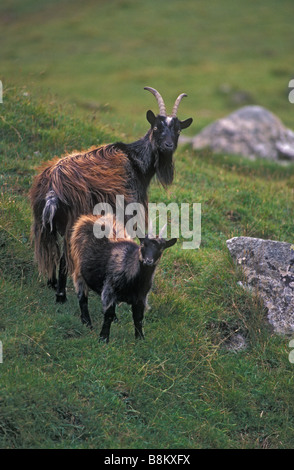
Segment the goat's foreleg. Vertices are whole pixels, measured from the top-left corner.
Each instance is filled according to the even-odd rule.
[[[104,341],[108,343],[109,341],[110,330],[111,324],[116,317],[115,312],[115,304],[113,304],[105,310],[104,315],[104,320],[102,328],[100,334],[100,341]]]
[[[144,315],[145,305],[143,301],[139,301],[135,304],[132,304],[132,308],[133,318],[135,329],[135,338],[138,339],[144,339],[144,335],[142,330],[143,324]]]

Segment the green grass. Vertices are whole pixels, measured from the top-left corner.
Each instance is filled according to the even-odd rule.
[[[156,275],[145,323],[146,341],[135,342],[131,314],[126,304],[118,308],[119,323],[113,325],[109,345],[99,344],[98,339],[102,319],[100,299],[90,294],[90,309],[95,330],[90,331],[80,323],[78,304],[70,281],[68,288],[68,302],[61,306],[54,303],[54,292],[47,289],[45,280],[38,276],[29,239],[31,215],[27,194],[38,165],[55,155],[122,138],[129,141],[142,135],[147,129],[144,113],[150,106],[156,111],[154,98],[142,91],[144,84],[158,88],[171,105],[178,92],[185,91],[190,95],[181,105],[180,117],[196,116],[196,123],[190,132],[233,109],[231,98],[220,91],[220,84],[227,83],[234,89],[246,89],[258,102],[280,115],[290,127],[293,110],[287,100],[287,87],[291,74],[291,3],[284,0],[278,10],[275,2],[189,2],[136,2],[132,1],[80,2],[43,2],[15,0],[0,6],[4,40],[1,49],[4,95],[0,110],[0,219],[0,340],[3,346],[3,362],[0,366],[0,448],[127,448],[131,449],[254,448],[292,448],[294,435],[293,366],[289,361],[289,339],[272,333],[261,303],[237,284],[242,275],[230,258],[224,241],[232,236],[247,235],[293,242],[293,203],[294,169],[263,161],[251,162],[235,156],[214,156],[207,152],[193,152],[186,146],[176,152],[176,179],[167,192],[153,182],[149,196],[152,202],[200,202],[202,206],[202,242],[199,250],[181,250],[181,242],[164,254]],[[238,354],[226,348],[228,338],[235,330],[246,336],[247,348]],[[86,107],[93,101],[96,107],[93,111]]]
[[[247,92],[249,101],[265,106],[277,113],[290,127],[293,121],[291,107],[287,99],[289,81],[293,76],[292,61],[293,5],[291,0],[270,0],[266,3],[262,0],[244,2],[231,0],[194,1],[190,0],[149,1],[125,0],[96,1],[67,0],[59,1],[12,0],[2,2],[0,8],[2,38],[0,55],[1,61],[1,77],[5,91],[12,77],[30,93],[44,98],[44,94],[58,94],[64,101],[74,103],[78,112],[114,127],[116,131],[133,135],[146,129],[145,112],[148,107],[156,108],[155,99],[142,90],[147,84],[161,90],[169,110],[178,93],[187,92],[188,97],[181,106],[179,115],[184,118],[192,115],[195,119],[194,127],[188,131],[192,134],[198,128],[231,111],[237,106],[233,99],[234,91],[242,90]],[[224,93],[223,84],[229,86],[231,92]]]

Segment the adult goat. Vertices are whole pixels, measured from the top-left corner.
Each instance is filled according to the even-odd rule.
[[[70,256],[68,246],[72,226],[81,214],[88,214],[92,212],[95,205],[100,202],[108,202],[115,211],[116,195],[123,195],[126,204],[134,202],[141,203],[147,210],[148,198],[148,188],[151,180],[155,174],[164,188],[172,183],[174,174],[173,155],[176,149],[180,132],[191,125],[192,118],[182,121],[177,118],[178,107],[183,97],[188,95],[183,93],[178,96],[173,107],[171,115],[167,115],[163,98],[158,91],[150,87],[144,87],[155,96],[159,106],[159,113],[156,117],[151,110],[147,111],[147,119],[151,126],[146,135],[142,138],[130,144],[119,142],[94,148],[82,153],[75,153],[61,158],[55,157],[35,178],[29,195],[33,212],[32,236],[35,247],[35,257],[40,273],[48,275],[48,285],[56,288],[56,301],[63,303],[66,299],[66,283],[68,267],[70,263]],[[59,242],[60,235],[64,242],[62,257]],[[58,282],[56,276],[56,269],[59,263]]]

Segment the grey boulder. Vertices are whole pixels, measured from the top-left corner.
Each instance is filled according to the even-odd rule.
[[[203,129],[195,137],[188,139],[192,144],[193,149],[200,149],[207,148],[211,149],[213,153],[222,153],[239,155],[254,159],[258,157],[273,160],[294,160],[294,132],[284,126],[279,118],[265,108],[258,106],[244,106],[227,116],[214,122]],[[182,142],[188,142],[187,138]]]
[[[267,311],[268,320],[273,327],[275,332],[283,334],[293,334],[294,328],[294,246],[289,243],[248,237],[234,237],[226,242],[231,255],[238,265],[242,267],[246,280],[246,284],[241,284],[243,287],[248,288],[260,296]]]

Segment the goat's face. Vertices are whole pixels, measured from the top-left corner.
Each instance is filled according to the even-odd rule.
[[[154,148],[157,150],[161,157],[168,156],[172,156],[173,152],[177,149],[178,139],[182,129],[184,129],[190,126],[192,122],[192,117],[184,121],[180,121],[177,117],[165,116],[160,116],[162,115],[155,116],[153,112],[149,109],[146,116],[148,121],[151,125],[151,132],[150,137]]]
[[[144,266],[148,266],[151,267],[156,266],[161,257],[162,254],[165,249],[175,244],[177,240],[176,238],[170,239],[172,240],[167,241],[161,238],[150,238],[147,236],[139,241],[141,242],[140,249],[140,260]]]
[[[177,117],[177,113],[179,105],[183,97],[188,96],[184,93],[181,93],[176,100],[172,110],[171,115],[167,115],[163,98],[156,89],[149,87],[144,87],[146,90],[151,92],[155,97],[159,106],[159,113],[156,117],[151,110],[147,111],[147,120],[151,125],[151,129],[149,133],[149,137],[152,145],[155,156],[155,168],[158,179],[165,187],[172,183],[174,174],[173,159],[173,152],[176,150],[180,131],[190,126],[193,120],[190,118],[184,121],[180,121]]]
[[[181,130],[189,126],[192,122],[192,118],[182,121],[181,121],[176,117],[157,115],[156,117],[153,112],[149,110],[147,113],[147,121],[151,124],[150,137],[151,142],[155,156],[155,169],[159,182],[165,187],[172,183],[174,174],[173,154],[177,147],[178,140]]]

